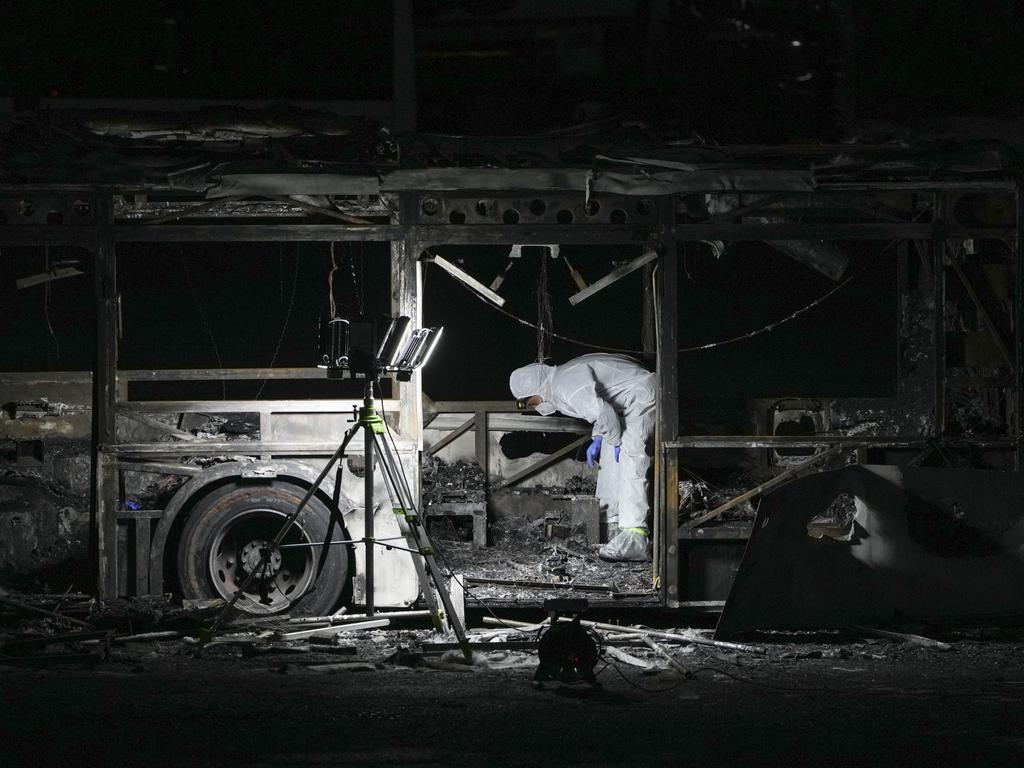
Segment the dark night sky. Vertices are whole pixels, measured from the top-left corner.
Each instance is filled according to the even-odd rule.
[[[1024,4],[1017,2],[930,0],[839,2],[791,0],[619,3],[618,7],[668,9],[655,46],[635,13],[600,15],[609,3],[566,2],[559,19],[505,21],[529,2],[416,2],[420,128],[435,131],[490,133],[543,130],[570,123],[588,109],[637,117],[668,133],[695,130],[712,142],[773,142],[841,138],[840,82],[853,83],[858,120],[912,121],[942,115],[1019,116],[1024,83],[1019,51]],[[38,97],[390,99],[391,19],[387,2],[216,3],[188,1],[169,3],[110,2],[69,9],[68,4],[10,3],[0,61],[0,93],[27,107]],[[207,332],[187,282],[177,246],[136,246],[122,261],[125,325],[123,367],[198,367],[216,364],[211,332],[225,366],[269,365],[288,310],[296,261],[294,245],[184,246],[184,257],[211,330]],[[727,347],[682,356],[683,393],[727,396],[889,393],[894,375],[895,300],[892,258],[874,256],[871,270],[861,261],[854,281],[820,307],[770,334]],[[704,250],[688,253],[681,281],[681,343],[688,345],[725,338],[778,320],[829,290],[832,282],[762,245],[734,245],[718,260]],[[535,353],[534,333],[483,305],[435,267],[427,271],[426,322],[448,326],[447,337],[425,377],[425,390],[433,397],[503,398],[509,367],[529,361]],[[42,288],[7,297],[0,309],[5,324],[30,346],[4,344],[0,366],[9,369],[86,369],[91,361],[89,276],[54,283],[45,302]],[[572,288],[563,264],[550,265],[556,332],[612,346],[639,348],[639,273],[574,309],[567,304]],[[313,244],[300,246],[294,303],[275,365],[307,365],[313,360],[316,316],[326,311],[327,248]],[[514,313],[533,319],[539,254],[534,248],[512,272],[503,290]],[[384,246],[351,253],[369,310],[385,308]],[[8,249],[2,262],[3,282],[40,270],[46,257],[42,250]],[[504,254],[480,250],[451,253],[486,284],[504,264]],[[566,249],[591,281],[628,253]],[[842,80],[842,9],[852,7],[856,41],[856,77]],[[558,362],[587,350],[556,340],[551,355]],[[338,299],[352,303],[351,278],[339,278]]]
[[[836,88],[841,80],[853,85],[859,117],[909,119],[931,114],[1019,115],[1024,83],[1019,44],[1024,34],[1024,7],[1019,0],[856,0],[565,0],[554,4],[527,0],[415,0],[420,129],[478,133],[551,129],[572,122],[582,105],[598,103],[608,111],[695,130],[710,139],[726,142],[824,138],[836,131]],[[391,3],[342,0],[297,3],[182,0],[175,2],[38,3],[22,0],[5,3],[5,39],[0,51],[0,94],[24,99],[57,95],[64,97],[267,99],[389,99],[391,88]],[[847,73],[843,41],[850,38],[856,74]],[[657,21],[645,25],[644,9]]]
[[[149,244],[122,247],[119,280],[124,297],[121,363],[123,368],[202,367],[221,364],[227,367],[312,365],[315,356],[316,318],[327,311],[329,255],[324,244],[182,246]],[[685,353],[680,360],[683,395],[736,397],[834,394],[879,395],[891,393],[895,372],[895,285],[892,259],[876,257],[855,270],[856,278],[822,305],[768,334],[713,350]],[[737,244],[717,260],[704,249],[690,248],[680,282],[680,344],[690,346],[743,334],[780,319],[828,291],[834,283],[760,244]],[[504,398],[509,368],[532,361],[536,353],[536,333],[487,306],[436,266],[425,271],[425,324],[446,326],[445,338],[424,375],[424,390],[435,399]],[[46,311],[42,289],[17,292],[0,311],[16,320],[22,343],[2,346],[0,368],[18,370],[85,369],[91,365],[91,287],[88,276],[53,282]],[[563,263],[548,261],[555,332],[598,345],[640,350],[640,271],[573,308],[567,299],[575,290]],[[347,246],[337,250],[342,267],[336,274],[335,295],[341,312],[362,302],[368,315],[387,313],[386,249],[383,245]],[[536,319],[535,288],[542,251],[529,247],[502,287],[508,312],[530,320]],[[505,249],[460,248],[436,249],[487,284],[505,263]],[[614,261],[633,255],[618,248],[567,248],[563,250],[590,282],[606,273]],[[30,274],[42,268],[43,254],[36,249],[18,249],[6,261],[17,275]],[[592,350],[556,339],[550,350],[556,363]],[[228,397],[253,397],[253,384],[229,385]],[[220,385],[198,385],[195,397],[221,397]],[[272,382],[264,390],[263,397],[282,396],[296,391]],[[51,260],[62,257],[60,249],[50,249]]]

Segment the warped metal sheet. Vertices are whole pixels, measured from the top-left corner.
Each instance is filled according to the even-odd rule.
[[[206,197],[212,199],[230,196],[315,195],[376,195],[381,191],[378,177],[323,173],[271,173],[252,173],[224,174],[219,177],[219,184],[207,190]]]
[[[584,169],[562,168],[538,169],[477,168],[446,167],[430,169],[397,170],[382,176],[381,191],[400,191],[407,190],[430,191],[494,190],[575,190],[581,192],[585,190],[588,171]]]
[[[688,192],[741,191],[753,192],[788,191],[804,192],[814,190],[815,184],[811,171],[748,168],[744,169],[724,169],[662,172],[639,175],[605,172],[596,173],[592,187],[594,191],[628,195],[659,195]]]
[[[381,191],[417,190],[426,191],[493,190],[555,190],[585,192],[589,188],[593,192],[627,195],[662,195],[680,192],[725,191],[810,191],[815,187],[811,171],[721,168],[712,170],[672,171],[653,173],[627,173],[575,168],[528,169],[474,168],[439,168],[433,169],[392,171],[381,180]]]
[[[1024,476],[1014,473],[974,470],[930,469],[859,465],[798,479],[762,497],[751,536],[715,634],[722,639],[757,629],[815,629],[921,620],[976,620],[1024,616]],[[821,519],[825,512],[845,505],[850,513],[832,528]]]

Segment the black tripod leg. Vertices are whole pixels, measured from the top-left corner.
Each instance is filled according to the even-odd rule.
[[[340,493],[344,466],[343,455],[341,461],[340,459],[336,474],[332,502],[331,514],[324,540],[318,560],[316,573],[318,579],[329,553],[329,548],[333,539],[334,530],[336,525],[340,526],[341,521],[340,498]]]
[[[346,447],[358,430],[358,424],[347,432],[343,441],[294,510],[291,512],[272,542],[262,550],[260,561],[254,569],[250,572],[229,601],[215,619],[209,630],[210,637],[236,604],[243,593],[251,584],[254,579],[265,567],[270,557],[271,552],[277,549],[301,512],[319,488],[326,476],[345,453]]]
[[[378,435],[375,446],[384,466],[385,474],[394,490],[399,506],[399,526],[411,549],[416,550],[413,561],[420,579],[425,600],[436,622],[438,616],[436,602],[431,592],[431,582],[440,599],[450,625],[456,636],[467,663],[472,663],[472,654],[464,628],[454,609],[449,592],[444,584],[441,572],[437,565],[432,544],[422,524],[409,486],[396,451],[393,453],[382,435]]]

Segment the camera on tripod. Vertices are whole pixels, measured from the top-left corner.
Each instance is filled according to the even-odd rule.
[[[379,324],[370,318],[345,319],[338,317],[320,319],[319,338],[319,358],[318,367],[326,369],[329,378],[343,378],[347,370],[351,378],[366,378],[375,379],[383,373],[395,373],[398,381],[409,381],[413,371],[426,363],[439,342],[443,328],[422,328],[413,330],[410,317],[403,315],[389,319],[382,333],[378,333]]]

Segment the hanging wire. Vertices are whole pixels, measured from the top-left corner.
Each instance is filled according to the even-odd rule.
[[[365,268],[365,243],[361,241],[350,246],[349,251],[349,255],[352,283],[352,290],[359,316],[364,316],[364,290]],[[354,251],[358,246],[359,264],[359,276],[357,285],[356,270],[354,256]]]
[[[284,338],[287,330],[294,305],[300,261],[299,254],[300,245],[296,243],[292,284],[288,306],[280,334],[275,347],[272,358],[268,367],[273,367],[277,359]],[[264,389],[268,379],[264,378],[261,382],[258,390],[254,399],[259,399]]]
[[[774,322],[754,331],[718,341],[687,347],[679,348],[678,353],[701,351],[742,341],[769,332],[782,325],[791,321],[823,302],[854,279],[851,276],[812,302],[778,321]],[[594,344],[556,333],[552,331],[547,331],[550,336],[582,347],[604,351],[635,355],[643,354],[641,350],[612,347]],[[537,325],[521,318],[493,304],[460,282],[458,284],[487,306],[525,326],[537,329]]]
[[[328,275],[329,301],[329,314],[332,319],[337,316],[336,307],[336,303],[334,295],[334,275],[338,268],[338,263],[336,258],[335,249],[336,243],[332,241],[330,244],[330,252],[331,268]]]
[[[43,305],[44,317],[51,337],[55,346],[57,359],[60,360],[61,356],[61,351],[59,342],[55,333],[49,312],[51,281],[47,280],[44,286],[44,296]],[[50,266],[49,245],[44,245],[44,271],[49,272]]]
[[[215,355],[218,364],[218,368],[223,368],[223,361],[211,327],[205,313],[192,280],[183,249],[179,246],[179,257],[190,291]],[[226,382],[221,379],[222,399],[226,400]]]
[[[537,355],[537,362],[542,363],[549,358],[553,332],[553,316],[548,281],[547,256],[546,248],[542,248],[540,258],[540,268],[536,293],[537,317],[536,333]]]
[[[854,279],[852,275],[814,301],[778,321],[769,324],[757,330],[726,339],[695,346],[686,347],[678,349],[680,353],[684,352],[699,351],[730,344],[745,340],[769,332],[782,325],[800,316],[824,301],[841,289]]]
[[[279,285],[279,304],[284,304],[284,245],[282,242],[278,247],[278,263]]]

